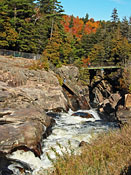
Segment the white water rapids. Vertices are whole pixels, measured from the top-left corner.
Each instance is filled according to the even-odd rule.
[[[37,157],[31,152],[30,151],[26,152],[19,150],[13,153],[10,157],[11,158],[17,159],[25,162],[30,165],[30,166],[33,170],[33,171],[32,175],[39,175],[42,168],[43,169],[47,169],[51,167],[51,163],[48,158],[46,153],[49,153],[50,157],[54,159],[55,159],[55,154],[51,151],[50,147],[56,148],[57,152],[60,153],[61,151],[60,147],[56,144],[57,142],[64,146],[64,147],[68,147],[68,141],[70,140],[72,148],[75,148],[77,151],[79,145],[81,141],[90,142],[90,139],[98,133],[102,131],[106,131],[115,127],[115,123],[109,123],[101,121],[96,111],[94,110],[80,110],[76,112],[83,112],[91,114],[95,117],[89,119],[85,118],[81,118],[80,116],[71,116],[74,112],[70,110],[69,111],[68,113],[62,113],[54,118],[56,122],[56,124],[52,129],[52,134],[45,139],[43,140],[42,147],[43,153],[41,156],[41,160]],[[15,166],[11,164],[9,168],[13,170],[14,174],[18,175],[20,173],[13,167]]]

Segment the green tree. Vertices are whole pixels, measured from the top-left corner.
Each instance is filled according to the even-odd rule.
[[[117,9],[115,8],[114,8],[111,16],[111,20],[113,23],[117,23],[119,21]]]
[[[86,13],[85,17],[81,18],[83,21],[85,25],[87,21],[88,23],[89,19],[89,15],[90,14]]]
[[[38,0],[38,5],[39,3],[41,13],[46,15],[46,18],[48,18],[48,25],[50,29],[50,38],[52,37],[55,23],[59,22],[61,19],[62,12],[64,12],[63,7],[57,0]]]
[[[115,29],[116,30],[118,26],[119,18],[118,17],[118,13],[116,8],[114,8],[111,16],[111,25],[112,31],[113,33]]]
[[[131,43],[131,17],[130,15],[129,22],[129,26],[128,39],[129,43]]]
[[[124,17],[121,23],[120,27],[122,36],[127,38],[128,40],[129,28],[128,21],[126,17]]]
[[[12,26],[11,23],[11,19],[9,15],[8,14],[8,10],[7,1],[5,0],[1,0],[0,3],[0,47],[3,48],[8,48],[9,46],[10,45],[15,46],[15,43],[17,39],[18,35],[18,34]]]
[[[89,56],[88,56],[90,60],[92,63],[92,64],[103,65],[105,58],[105,49],[102,43],[98,43],[97,45],[96,43],[89,54]]]
[[[51,63],[53,63],[54,66],[59,67],[61,65],[60,56],[60,51],[62,42],[62,38],[59,30],[57,25],[55,25],[54,28],[53,36],[48,40],[48,43],[43,53],[43,56],[47,58]]]
[[[73,39],[71,35],[69,34],[66,35],[66,34],[62,37],[62,39],[63,37],[62,42],[60,49],[60,59],[62,63],[66,63],[66,64],[70,63],[70,59],[72,54],[72,41]]]
[[[72,28],[74,25],[73,18],[74,18],[72,14],[69,24],[69,28]]]
[[[96,33],[92,33],[88,35],[83,35],[81,41],[81,46],[84,50],[84,57],[88,57],[89,54],[91,50],[94,46],[96,44],[101,41],[102,37],[101,38],[101,33],[99,32],[102,32],[98,29]]]

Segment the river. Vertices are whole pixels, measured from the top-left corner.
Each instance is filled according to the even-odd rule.
[[[49,153],[50,157],[55,160],[55,154],[51,151],[51,147],[55,148],[58,153],[62,153],[60,147],[57,143],[57,142],[64,147],[69,147],[70,145],[68,144],[70,140],[71,146],[72,148],[76,150],[76,152],[79,152],[80,148],[79,147],[80,141],[84,141],[89,143],[92,138],[92,137],[96,137],[97,133],[99,133],[103,131],[109,131],[109,129],[113,129],[117,127],[117,124],[113,122],[106,122],[102,121],[97,113],[94,109],[90,109],[92,110],[80,110],[76,112],[79,113],[88,113],[93,115],[95,117],[89,119],[80,117],[81,116],[71,116],[74,112],[70,110],[69,111],[68,113],[59,113],[58,115],[54,116],[54,118],[56,122],[55,126],[52,128],[52,132],[50,136],[43,140],[42,146],[43,154],[41,155],[41,159],[37,157],[31,152],[30,151],[26,152],[19,150],[13,153],[10,157],[11,158],[17,159],[25,162],[30,165],[30,166],[33,170],[32,175],[39,175],[42,170],[43,172],[43,169],[47,169],[51,167],[52,165],[47,156],[47,153]],[[15,164],[13,164],[8,167],[14,172],[14,175],[19,175],[19,170],[17,169]]]

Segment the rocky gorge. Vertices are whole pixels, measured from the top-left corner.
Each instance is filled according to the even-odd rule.
[[[127,122],[126,117],[129,119],[131,118],[131,95],[129,94],[125,95],[123,91],[120,91],[116,84],[114,88],[114,82],[116,83],[116,80],[112,81],[107,78],[101,76],[101,72],[96,74],[92,72],[89,74],[91,75],[95,74],[88,85],[83,85],[80,80],[80,76],[79,69],[73,65],[67,66],[63,66],[54,71],[50,70],[46,72],[44,69],[40,70],[34,70],[29,67],[33,64],[34,60],[30,60],[22,58],[15,58],[0,56],[0,131],[1,135],[0,140],[0,159],[13,152],[20,149],[27,151],[28,150],[32,151],[35,155],[39,157],[42,153],[41,144],[42,139],[47,137],[50,134],[52,126],[55,125],[55,121],[49,113],[50,111],[57,112],[67,111],[71,108],[74,112],[79,109],[90,109],[92,105],[96,105],[100,115],[103,120],[113,121],[117,121],[121,123],[123,119]],[[83,117],[93,117],[92,115],[88,114]],[[117,76],[118,78],[122,72],[117,72]],[[0,169],[3,168],[1,164],[0,165]],[[48,115],[45,113],[48,112]]]

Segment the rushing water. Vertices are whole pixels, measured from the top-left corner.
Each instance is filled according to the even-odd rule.
[[[48,139],[43,140],[42,147],[43,153],[40,160],[37,156],[36,158],[33,153],[29,151],[27,152],[21,151],[19,150],[13,153],[10,157],[13,158],[23,161],[29,164],[33,170],[32,174],[35,175],[39,175],[40,168],[45,169],[51,167],[51,163],[47,157],[47,153],[49,153],[50,157],[54,159],[55,159],[55,154],[51,151],[51,147],[55,148],[58,153],[61,153],[61,150],[57,143],[57,142],[63,146],[66,147],[70,146],[68,145],[69,139],[71,143],[71,147],[77,150],[79,145],[81,141],[89,142],[92,137],[96,136],[96,134],[102,131],[107,131],[110,129],[115,128],[116,124],[117,123],[109,122],[111,123],[104,122],[100,119],[96,111],[94,110],[80,110],[76,112],[80,112],[89,113],[95,117],[89,119],[85,118],[81,118],[80,116],[71,116],[74,112],[70,110],[69,111],[68,113],[62,113],[58,115],[57,114],[54,118],[56,121],[56,125],[53,127],[51,135],[46,138]],[[11,165],[10,167],[14,172],[14,174],[19,174],[15,167],[14,166],[16,165]]]

